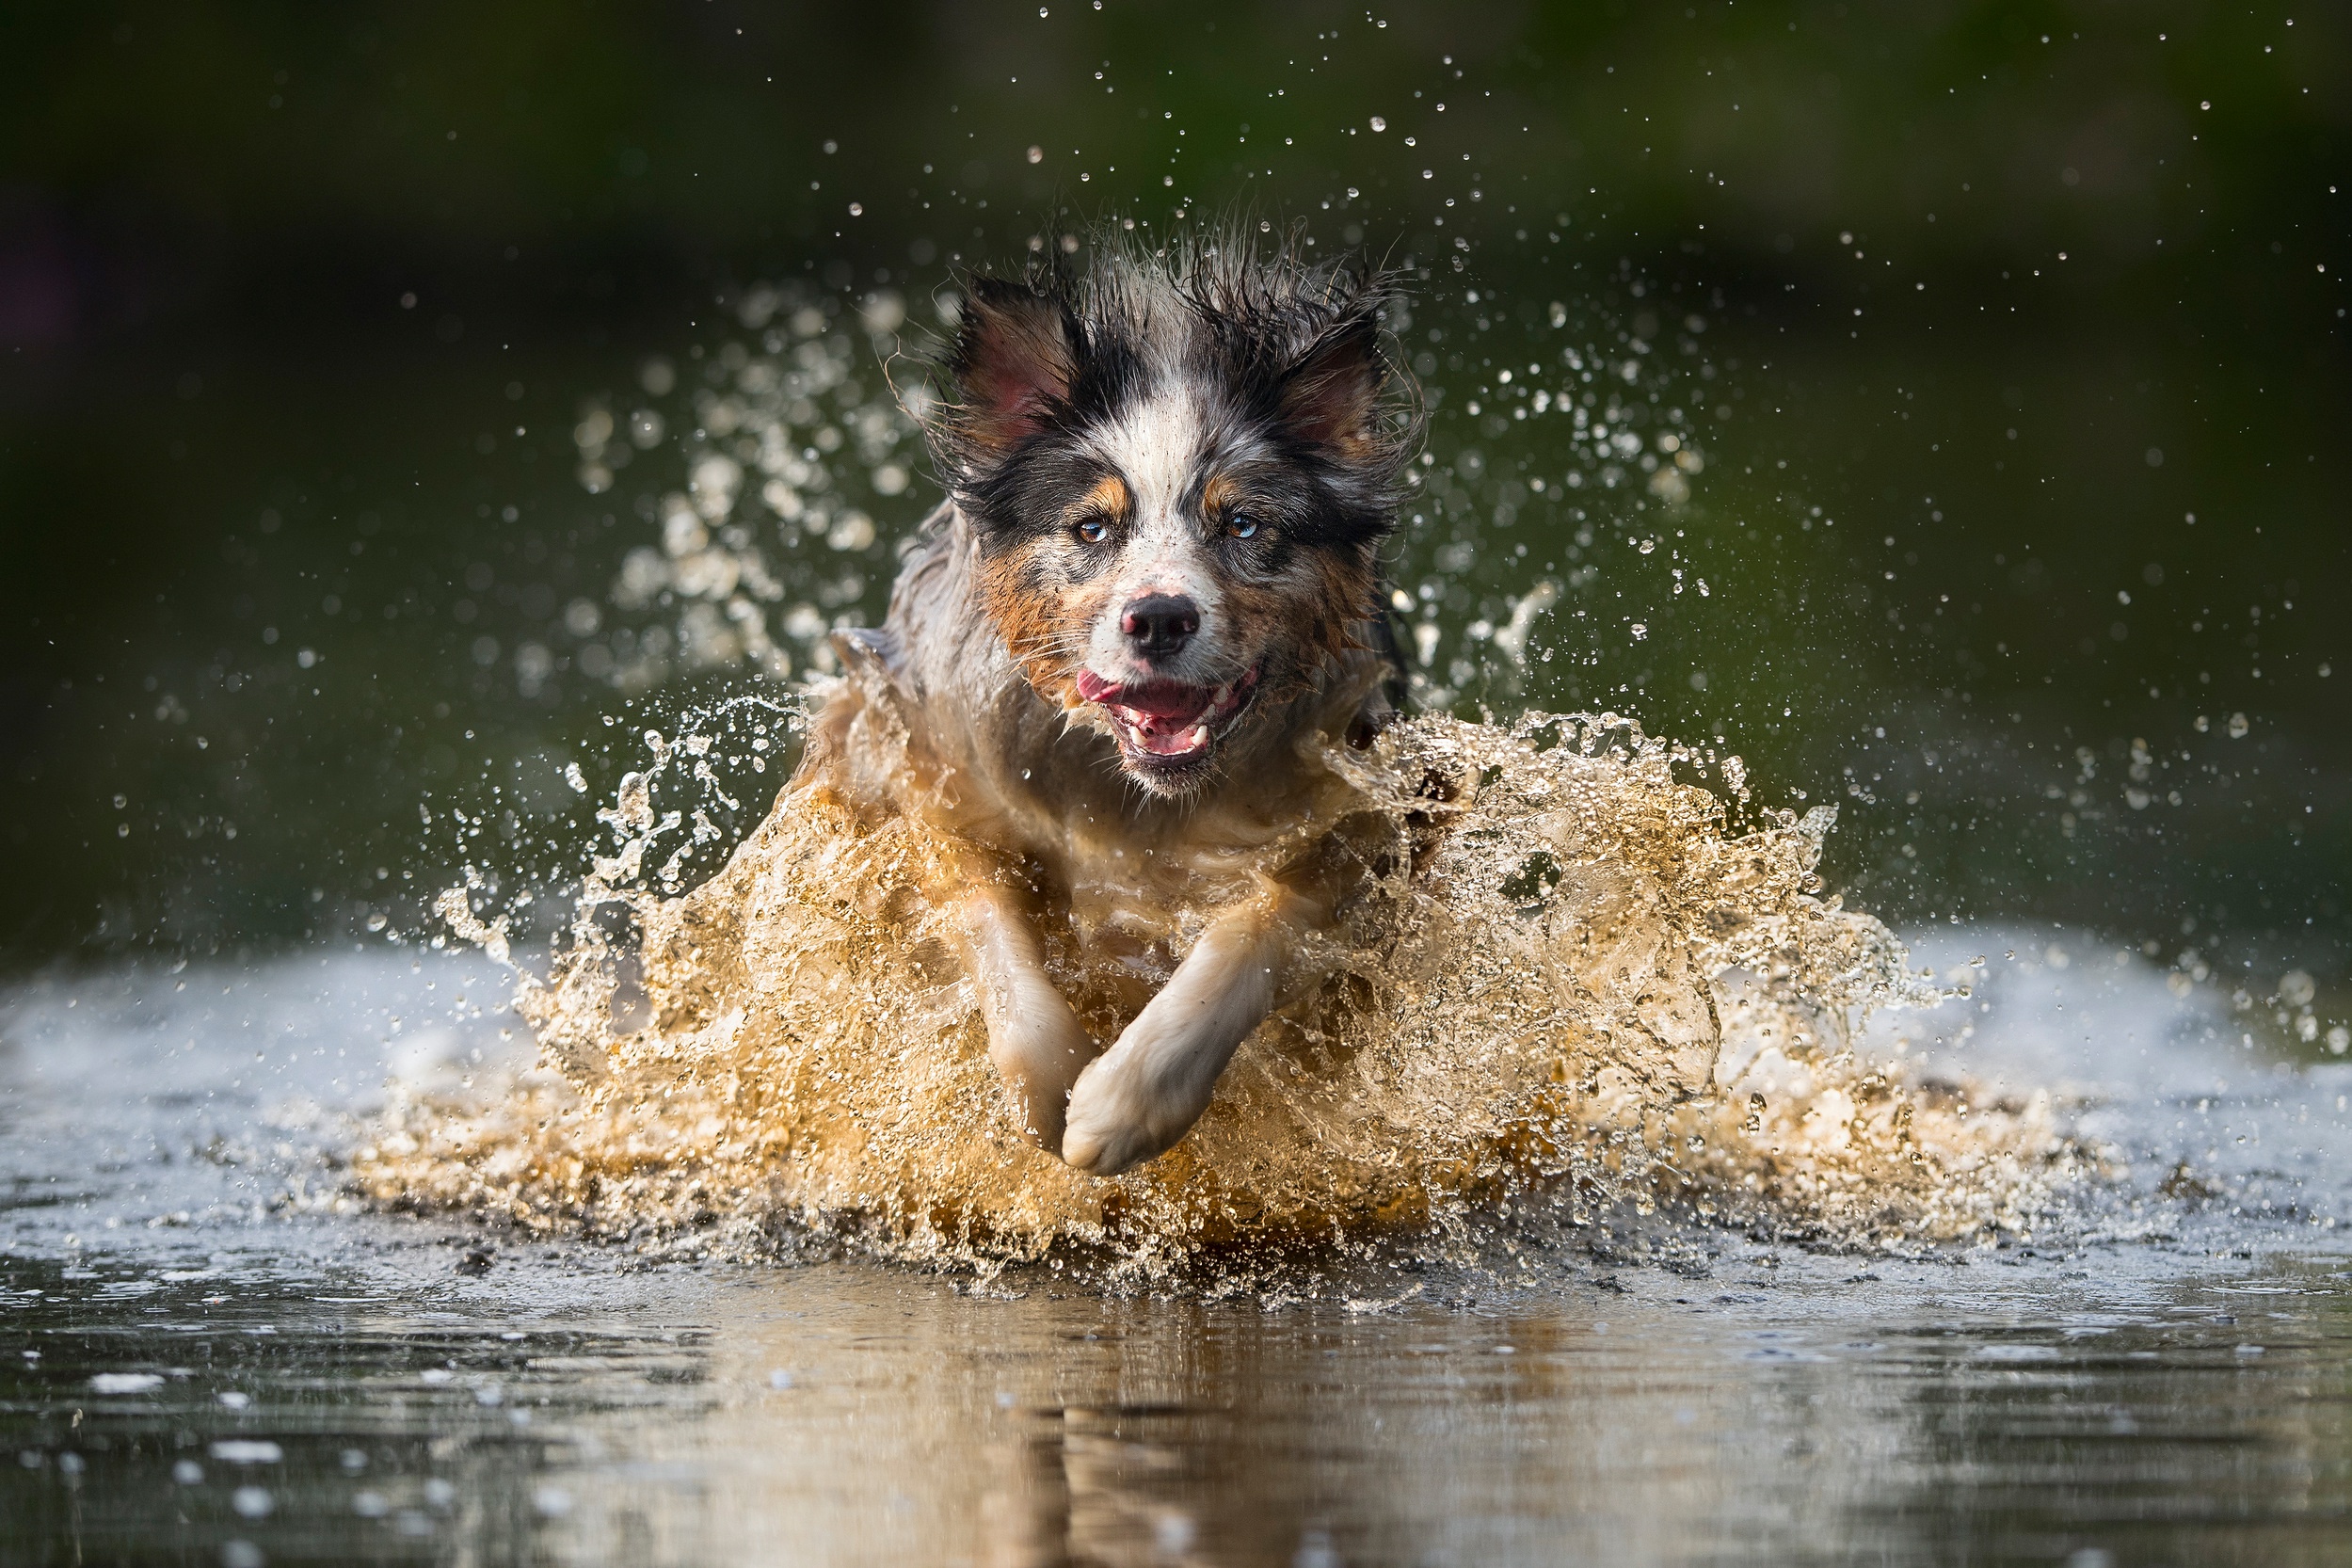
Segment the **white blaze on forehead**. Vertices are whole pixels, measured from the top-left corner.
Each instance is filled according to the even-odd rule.
[[[1126,479],[1134,503],[1133,526],[1138,534],[1156,532],[1170,524],[1188,522],[1181,515],[1183,503],[1213,438],[1209,401],[1180,379],[1170,377],[1150,393],[1131,403],[1119,418],[1092,430],[1089,444]]]
[[[1089,445],[1127,481],[1132,508],[1115,570],[1114,586],[1092,637],[1093,663],[1109,674],[1124,656],[1125,643],[1118,623],[1125,604],[1154,592],[1191,598],[1200,609],[1202,641],[1214,642],[1222,597],[1200,521],[1188,506],[1202,463],[1215,440],[1213,405],[1201,392],[1172,376],[1092,433]]]

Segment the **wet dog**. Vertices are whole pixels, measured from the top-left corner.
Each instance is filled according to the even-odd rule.
[[[918,813],[1016,867],[955,891],[953,929],[1016,1120],[1025,1135],[1076,1167],[1108,1176],[1162,1153],[1198,1120],[1237,1046],[1295,988],[1301,951],[1344,894],[1350,858],[1328,841],[1329,748],[1367,744],[1401,701],[1401,667],[1385,616],[1379,557],[1419,434],[1414,389],[1385,349],[1381,318],[1393,284],[1373,269],[1308,262],[1298,240],[1264,252],[1232,237],[1150,250],[1114,235],[1085,264],[970,278],[926,431],[947,500],[907,557],[883,628],[836,638],[852,673],[826,696],[801,771],[875,808]],[[1140,1005],[1104,1050],[1055,980],[1050,953],[1073,940],[1139,976]],[[886,730],[924,761],[914,776],[882,756]]]

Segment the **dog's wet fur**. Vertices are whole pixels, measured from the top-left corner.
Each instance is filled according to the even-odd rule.
[[[1115,231],[1098,239],[1082,268],[1057,260],[967,281],[959,321],[936,367],[941,392],[925,424],[946,501],[908,555],[882,629],[836,637],[850,672],[824,697],[802,773],[876,810],[917,813],[1020,870],[1015,876],[976,870],[952,896],[958,944],[1022,1133],[1077,1167],[1108,1176],[1165,1151],[1198,1119],[1237,1045],[1294,988],[1297,952],[1342,897],[1346,857],[1318,841],[1318,803],[1330,795],[1329,746],[1368,744],[1401,703],[1402,667],[1386,618],[1379,560],[1420,434],[1415,388],[1386,349],[1381,317],[1395,285],[1372,267],[1309,261],[1298,236],[1264,248],[1232,233],[1152,249]],[[1072,939],[1114,949],[1149,990],[1105,1050],[1048,972],[1048,949]],[[1175,911],[1207,904],[1213,917],[1184,928]]]

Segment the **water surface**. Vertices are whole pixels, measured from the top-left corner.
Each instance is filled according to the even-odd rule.
[[[2352,1546],[2347,1293],[2344,1072],[2277,1064],[2242,1046],[2220,1015],[2068,933],[1962,930],[1948,961],[1993,952],[1977,999],[1882,1020],[1875,1039],[1945,1066],[2072,1089],[2119,1172],[2030,1240],[1908,1256],[1812,1252],[1757,1231],[1523,1225],[1355,1257],[1297,1254],[1226,1288],[1109,1288],[1046,1266],[984,1280],[876,1264],[812,1243],[757,1266],[695,1260],[673,1245],[533,1243],[457,1219],[363,1211],[338,1194],[346,1121],[379,1103],[386,1074],[447,1086],[515,1061],[494,971],[450,956],[330,955],[251,969],[127,970],[20,985],[0,1016],[10,1086],[0,1105],[0,1287],[7,1294],[0,1529],[10,1561],[485,1560],[1390,1563],[1810,1561],[2323,1562]]]

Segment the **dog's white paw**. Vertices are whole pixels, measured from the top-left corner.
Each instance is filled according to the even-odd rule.
[[[1108,1070],[1108,1056],[1083,1073],[1070,1096],[1061,1145],[1062,1158],[1072,1167],[1104,1177],[1117,1175],[1163,1152],[1176,1139],[1160,1136],[1151,1124],[1144,1097],[1128,1080],[1135,1075]]]
[[[1080,1075],[1069,1097],[1062,1150],[1065,1162],[1101,1176],[1115,1175],[1161,1153],[1181,1140],[1208,1107],[1219,1077],[1241,1040],[1265,1018],[1273,998],[1269,923],[1262,912],[1227,917],[1204,934],[1170,981],[1128,1027],[1114,1045]]]
[[[1181,1140],[1207,1108],[1215,1079],[1184,1069],[1192,1065],[1178,1054],[1152,1048],[1150,1037],[1133,1032],[1085,1069],[1069,1096],[1061,1148],[1064,1162],[1100,1176],[1113,1176],[1153,1159]]]
[[[1051,1153],[1059,1150],[1065,1136],[1063,1106],[1049,1090],[1040,1092],[1035,1086],[1005,1079],[1006,1110],[1023,1142]]]
[[[1073,1085],[1095,1052],[1094,1043],[1064,1008],[1059,1017],[1051,1016],[1022,1028],[1007,1028],[992,1032],[990,1054],[1006,1090],[1009,1111],[1022,1138],[1042,1149],[1058,1152],[1064,1141],[1065,1109]]]
[[[1162,1152],[1164,1147],[1150,1136],[1147,1130],[1131,1123],[1119,1124],[1092,1122],[1066,1127],[1061,1149],[1063,1160],[1074,1168],[1100,1177],[1115,1176]]]

